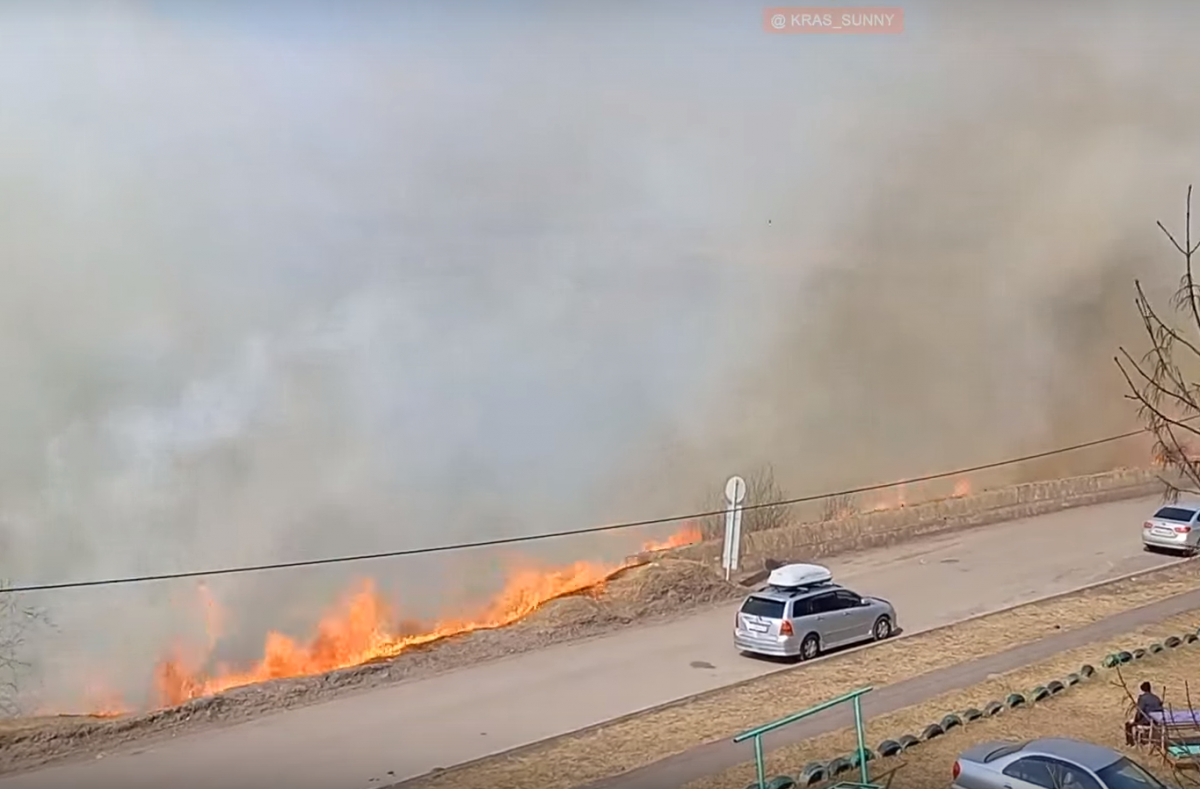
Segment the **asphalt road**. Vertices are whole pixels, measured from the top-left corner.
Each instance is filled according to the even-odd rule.
[[[1027,644],[906,679],[877,689],[861,698],[864,718],[870,719],[926,702],[943,694],[964,689],[986,681],[990,677],[1049,659],[1063,652],[1110,639],[1200,607],[1200,590],[1194,590],[1111,616],[1085,626],[1057,633]],[[583,786],[577,789],[661,789],[665,787],[679,787],[754,759],[751,742],[735,744],[730,739],[707,743],[640,768]],[[762,737],[766,752],[853,725],[852,713],[842,704]],[[888,736],[899,736],[902,732],[888,732]]]
[[[0,780],[0,789],[54,789],[67,785],[104,789],[140,789],[284,785],[292,789],[368,789],[564,733],[699,692],[779,669],[776,665],[739,657],[730,644],[733,605],[700,612],[668,623],[632,628],[606,637],[564,645],[364,693],[218,730],[205,732],[82,763],[65,764]],[[1139,526],[1156,502],[1155,498],[1078,509],[922,540],[829,563],[840,581],[894,602],[905,630],[921,630],[1171,561],[1141,551]]]

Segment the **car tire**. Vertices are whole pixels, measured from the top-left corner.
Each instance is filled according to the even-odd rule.
[[[820,655],[820,640],[816,633],[810,633],[803,640],[800,647],[799,660],[806,661],[814,659]]]
[[[881,641],[891,637],[893,633],[893,628],[892,623],[889,617],[885,615],[878,618],[873,627],[872,633],[874,641]]]

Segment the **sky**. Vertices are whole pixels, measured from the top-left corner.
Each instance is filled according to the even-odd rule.
[[[732,474],[770,464],[793,495],[967,466],[1127,429],[1133,421],[1110,360],[1117,344],[1139,340],[1130,319],[1133,276],[1168,284],[1175,276],[1152,222],[1173,217],[1196,164],[1194,111],[1184,99],[1198,63],[1180,29],[1189,7],[1155,13],[1111,4],[1007,4],[988,10],[937,1],[905,4],[905,33],[895,36],[781,36],[764,33],[760,8],[736,2],[560,4],[97,2],[87,4],[10,2],[0,9],[0,375],[0,577],[30,583],[377,551],[542,532],[689,511]],[[174,607],[190,588],[161,586],[39,598],[56,624],[35,643],[36,687],[49,703],[70,704],[93,674],[136,695],[163,649],[192,626]],[[223,648],[233,661],[251,657],[269,626],[300,633],[355,575],[369,571],[410,609],[434,614],[481,570],[467,557],[213,582],[239,623]],[[648,535],[609,541],[556,541],[530,550],[547,561],[621,556]],[[1037,472],[1076,473],[1128,458],[1096,455]],[[119,628],[99,616],[117,605],[125,614]]]

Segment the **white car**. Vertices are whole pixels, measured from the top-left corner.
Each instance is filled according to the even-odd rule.
[[[1194,555],[1200,551],[1200,505],[1190,504],[1172,504],[1160,507],[1150,519],[1144,522],[1142,532],[1143,548],[1148,551],[1169,551]]]

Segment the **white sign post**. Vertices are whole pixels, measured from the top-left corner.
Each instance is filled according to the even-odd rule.
[[[733,476],[728,480],[725,490],[727,504],[726,509],[724,540],[722,563],[725,573],[725,580],[729,580],[733,572],[737,570],[740,551],[742,511],[746,494],[746,483],[740,476]]]

